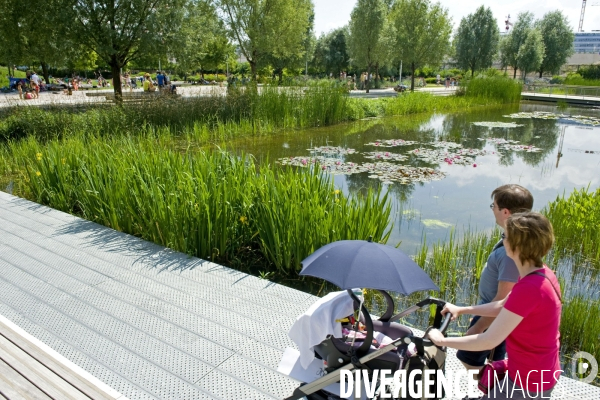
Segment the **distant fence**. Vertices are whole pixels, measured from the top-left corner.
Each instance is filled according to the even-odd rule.
[[[600,98],[600,87],[592,86],[561,85],[545,84],[539,84],[524,84],[522,88],[522,93],[545,94],[553,97],[570,96],[577,96],[585,98],[588,97],[593,97]]]

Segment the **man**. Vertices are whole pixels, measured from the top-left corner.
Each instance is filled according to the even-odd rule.
[[[165,84],[164,80],[164,76],[162,72],[161,71],[157,71],[156,77],[158,89],[161,90],[162,90]]]
[[[485,304],[506,298],[519,278],[519,272],[513,260],[506,255],[502,240],[500,240],[493,249],[481,274],[479,286],[479,304]],[[490,206],[494,215],[496,224],[505,229],[506,220],[514,213],[531,211],[533,204],[533,196],[526,188],[515,184],[508,184],[496,188],[491,195],[493,202]],[[467,369],[479,369],[485,365],[486,359],[490,356],[491,350],[475,352],[458,350],[457,357]],[[465,335],[471,335],[483,333],[493,322],[494,317],[474,317]],[[494,361],[503,359],[507,356],[504,342],[495,348],[492,358]]]

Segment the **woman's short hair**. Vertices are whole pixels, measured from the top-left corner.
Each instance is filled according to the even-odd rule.
[[[528,261],[533,262],[536,267],[543,267],[542,259],[549,251],[554,241],[553,229],[549,220],[541,214],[536,212],[526,212],[511,215],[506,222],[507,240],[511,249],[519,251],[519,258],[522,263]]]
[[[491,197],[496,203],[499,209],[507,209],[512,213],[531,211],[534,201],[531,192],[522,186],[517,184],[506,184],[495,189],[492,193]]]

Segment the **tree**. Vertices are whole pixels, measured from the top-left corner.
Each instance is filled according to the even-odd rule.
[[[220,4],[231,35],[238,44],[241,52],[246,58],[250,65],[253,79],[256,80],[257,69],[267,63],[269,57],[287,57],[294,53],[301,52],[304,35],[309,25],[309,18],[314,7],[311,0],[220,0]]]
[[[42,69],[42,75],[49,84],[49,73],[48,68],[50,64],[64,66],[67,60],[66,56],[75,48],[79,50],[78,46],[65,39],[60,19],[61,7],[64,1],[58,0],[33,0],[25,2],[17,0],[0,0],[0,35],[7,50],[5,57],[11,63],[24,63],[30,65],[40,65]],[[32,18],[31,10],[44,10],[44,12],[37,13]]]
[[[70,34],[72,40],[79,42],[87,48],[94,51],[103,62],[110,66],[113,79],[114,92],[118,102],[122,97],[122,93],[120,76],[121,70],[131,61],[143,55],[160,54],[168,45],[167,39],[171,37],[173,32],[180,27],[187,0],[65,0],[71,8],[66,7],[64,13],[65,19],[64,23]],[[66,11],[72,9],[72,14]]]
[[[538,29],[532,28],[527,31],[527,34],[523,43],[520,47],[517,56],[517,63],[523,75],[523,79],[525,80],[526,74],[529,72],[538,70],[544,58],[545,51],[544,50],[544,44],[541,32]]]
[[[448,14],[448,10],[441,7],[440,3],[431,4],[429,0],[398,0],[392,7],[390,31],[392,48],[394,52],[391,56],[397,62],[403,61],[405,65],[409,65],[411,72],[411,91],[414,91],[414,73],[416,68],[427,64],[434,65],[438,64],[447,53],[450,46],[450,36],[452,29],[451,20]]]
[[[218,17],[216,8],[211,0],[195,0],[185,9],[180,29],[174,35],[169,55],[175,59],[177,71],[186,78],[187,74],[198,69],[216,69],[234,54],[234,48],[227,39],[226,31],[222,20]]]
[[[382,35],[386,17],[386,6],[382,0],[358,0],[356,5],[351,14],[349,29],[348,47],[354,64],[359,67],[367,69],[366,92],[369,93],[370,85],[371,68],[377,65],[384,58],[383,41]]]
[[[337,76],[341,72],[348,69],[349,59],[347,48],[347,27],[342,27],[320,36],[316,43],[313,61],[314,67],[320,72],[331,73]]]
[[[516,78],[517,69],[520,69],[518,56],[520,48],[523,44],[533,26],[533,14],[530,12],[524,12],[519,14],[511,32],[509,34],[504,44],[503,42],[503,48],[506,65],[511,66],[514,70],[513,78]]]
[[[561,66],[565,64],[568,58],[573,54],[574,34],[569,25],[567,18],[563,15],[561,11],[554,11],[544,15],[543,19],[536,22],[536,27],[540,30],[545,48],[545,56],[538,70],[541,79],[543,72],[549,72],[553,73],[558,72]]]
[[[283,80],[283,72],[284,68],[293,69],[301,66],[305,66],[307,61],[306,57],[311,47],[312,43],[314,23],[314,11],[311,6],[307,25],[301,41],[296,44],[296,48],[291,51],[273,53],[268,57],[270,65],[273,67],[274,71],[278,76],[279,84],[282,84]]]
[[[488,68],[492,66],[494,56],[498,51],[499,34],[497,24],[490,8],[486,8],[481,5],[474,14],[470,14],[465,18],[462,19],[455,39],[455,50],[456,60],[459,67],[466,70],[471,70],[472,77],[476,71]]]

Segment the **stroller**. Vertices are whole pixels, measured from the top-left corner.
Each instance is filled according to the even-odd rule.
[[[331,293],[313,304],[306,312],[297,319],[289,334],[300,350],[286,349],[278,371],[304,382],[286,400],[340,400],[342,393],[334,393],[336,383],[340,382],[343,373],[360,371],[361,376],[367,375],[371,381],[370,388],[375,384],[375,391],[369,394],[370,399],[389,398],[395,394],[374,371],[389,370],[393,374],[404,369],[408,378],[414,370],[417,380],[410,381],[398,398],[415,399],[411,395],[419,385],[430,393],[438,394],[437,379],[425,380],[425,371],[429,370],[445,372],[446,349],[434,345],[427,337],[429,330],[436,327],[444,334],[452,317],[448,312],[444,318],[441,313],[446,302],[429,297],[394,316],[394,300],[387,291],[398,292],[407,295],[419,291],[439,289],[416,263],[398,249],[376,243],[355,240],[334,242],[321,248],[301,262],[303,267],[301,274],[325,279],[346,291]],[[416,336],[411,329],[396,321],[429,305],[435,309],[432,325],[422,337]],[[385,314],[373,321],[361,297],[351,289],[359,286],[374,289],[383,296],[386,306]]]
[[[421,379],[425,370],[445,370],[446,349],[438,347],[426,338],[427,331],[423,337],[415,336],[410,328],[395,322],[401,318],[413,313],[422,308],[431,305],[435,305],[435,315],[432,327],[427,329],[435,328],[444,333],[448,326],[451,316],[448,312],[444,318],[441,313],[446,302],[433,298],[428,298],[393,316],[394,301],[387,291],[378,290],[387,302],[387,311],[379,319],[373,320],[359,298],[349,289],[348,294],[352,299],[357,310],[360,306],[360,321],[365,327],[365,338],[353,340],[356,334],[338,338],[329,335],[324,341],[314,347],[315,358],[322,360],[324,376],[310,383],[306,383],[297,388],[292,395],[284,400],[308,399],[306,400],[337,400],[342,399],[337,394],[328,392],[325,388],[340,381],[340,370],[352,371],[358,369],[364,369],[370,372],[374,370],[390,370],[394,372],[402,369],[406,370],[406,377],[414,370],[421,370]],[[375,332],[394,339],[391,343],[377,348],[373,345]],[[427,390],[431,393],[437,393],[437,380],[433,381]],[[343,323],[344,333],[360,324]],[[379,399],[384,387],[377,387],[375,399]],[[404,399],[413,399],[406,389]]]

